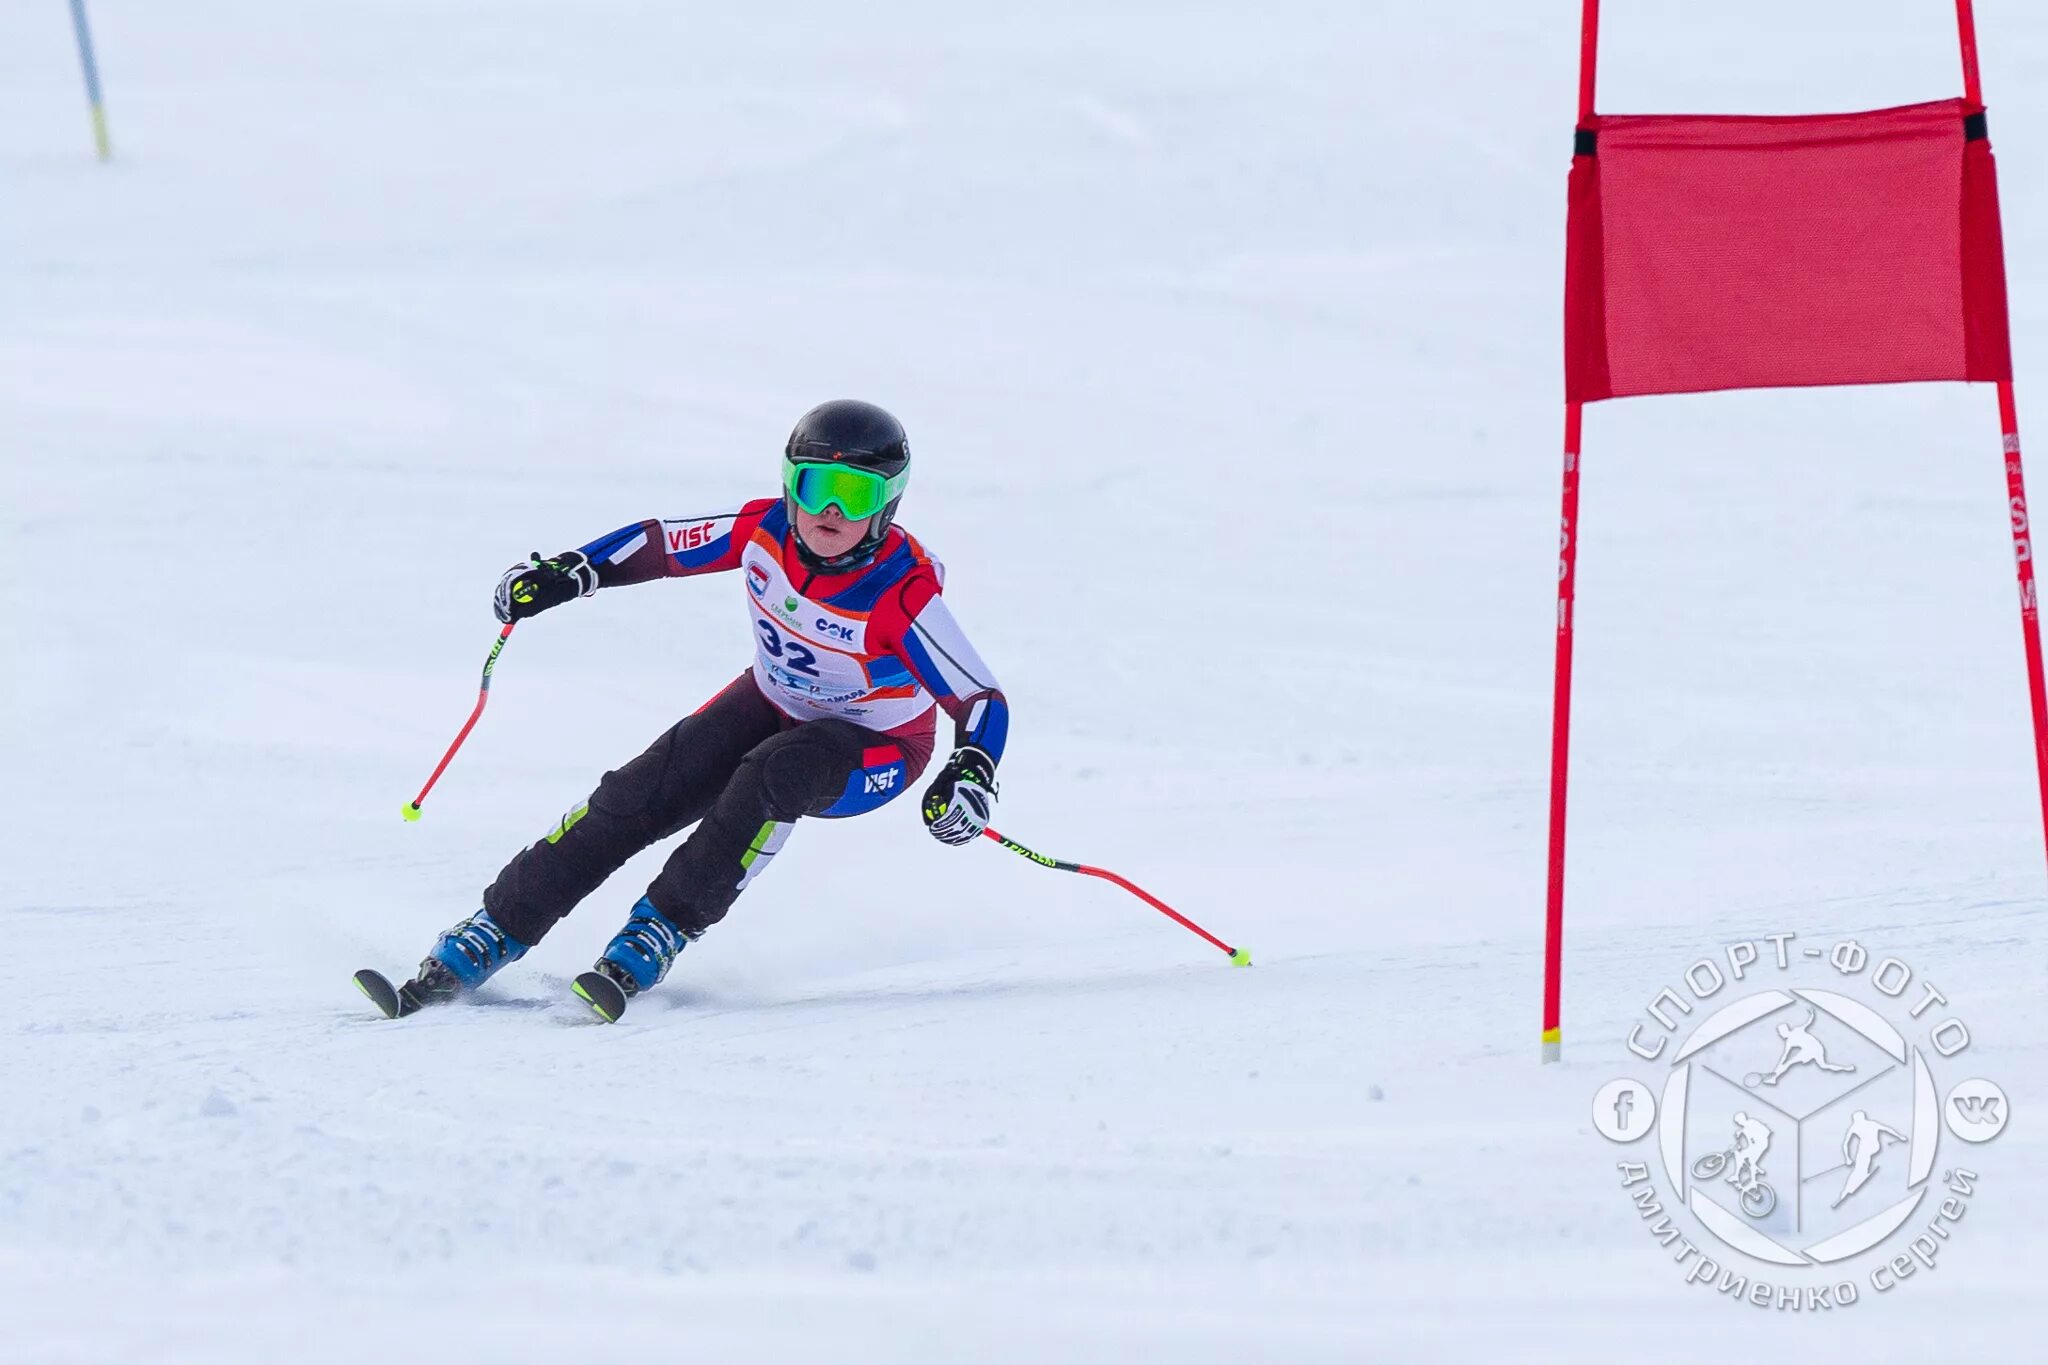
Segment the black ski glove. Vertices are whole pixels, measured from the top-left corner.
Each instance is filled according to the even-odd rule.
[[[494,612],[500,622],[508,623],[524,619],[578,597],[587,597],[599,589],[597,570],[580,551],[568,551],[549,560],[534,552],[529,562],[513,566],[500,580],[494,593]]]
[[[977,746],[963,746],[953,753],[925,794],[921,814],[931,834],[944,843],[955,846],[969,843],[981,835],[989,821],[997,792],[993,760]]]

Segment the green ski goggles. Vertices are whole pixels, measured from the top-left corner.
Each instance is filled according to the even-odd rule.
[[[907,482],[907,471],[892,478],[872,471],[835,463],[802,462],[784,459],[784,489],[799,508],[814,515],[820,514],[829,506],[836,505],[848,520],[857,521],[876,515],[901,493]]]

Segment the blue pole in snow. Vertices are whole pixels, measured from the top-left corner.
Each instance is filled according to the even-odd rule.
[[[100,82],[83,0],[69,0],[90,104],[95,143],[99,159],[104,162],[110,159],[111,151]]]

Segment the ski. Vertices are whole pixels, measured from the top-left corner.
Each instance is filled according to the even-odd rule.
[[[354,973],[353,982],[386,1019],[402,1018],[417,1012],[427,1004],[415,991],[411,982],[402,987],[394,986],[385,975],[373,969],[364,968]],[[576,976],[572,986],[574,992],[603,1022],[614,1023],[623,1015],[628,997],[617,983],[601,972],[591,971]]]
[[[397,988],[380,972],[366,968],[356,972],[353,977],[354,983],[386,1018],[397,1018],[408,1012]]]
[[[417,1012],[431,1004],[440,1004],[456,998],[460,989],[451,976],[442,975],[437,981],[429,971],[426,979],[413,979],[395,988],[384,974],[371,969],[362,969],[355,973],[353,979],[356,985],[386,1018],[402,1018]]]
[[[606,1023],[616,1023],[623,1014],[628,998],[618,984],[605,974],[597,971],[589,971],[577,975],[572,984],[572,991],[588,1005],[595,1014]]]

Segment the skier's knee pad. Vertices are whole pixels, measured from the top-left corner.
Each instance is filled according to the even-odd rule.
[[[800,738],[776,747],[757,761],[766,815],[777,820],[791,821],[811,812],[823,800],[835,798],[844,781],[843,761],[830,745]]]
[[[632,820],[646,816],[652,808],[656,784],[650,774],[633,771],[632,765],[605,774],[585,804],[603,816]]]
[[[646,751],[619,768],[605,773],[586,804],[603,815],[639,823],[657,816],[666,777],[676,757],[677,733],[672,729]]]

